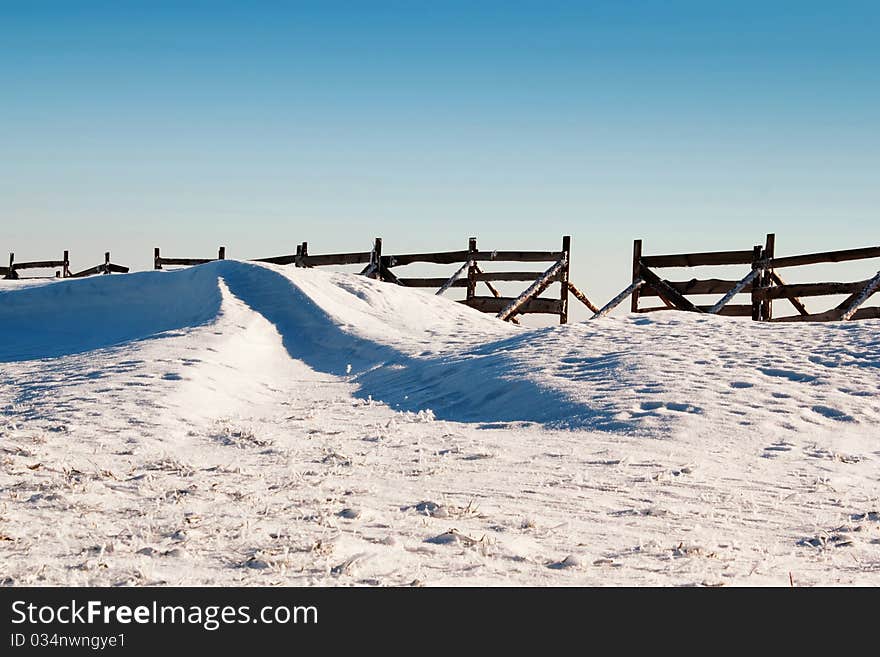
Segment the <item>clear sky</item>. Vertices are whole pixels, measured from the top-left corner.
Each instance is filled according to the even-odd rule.
[[[602,302],[626,285],[632,238],[645,238],[646,252],[748,248],[775,230],[780,253],[880,244],[880,2],[686,2],[682,1],[398,2],[172,2],[0,1],[0,252],[16,251],[23,260],[71,248],[75,267],[95,265],[109,248],[117,262],[146,269],[154,244],[173,255],[210,256],[222,242],[233,258],[289,253],[303,239],[317,252],[367,249],[374,235],[383,235],[387,251],[462,248],[471,234],[486,248],[556,248],[563,232],[574,235],[574,279]]]

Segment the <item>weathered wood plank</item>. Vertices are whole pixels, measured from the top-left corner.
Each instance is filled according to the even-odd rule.
[[[723,307],[715,314],[722,316],[751,317],[752,313],[752,306],[745,304],[728,304]],[[641,308],[637,311],[640,313],[648,313],[664,311],[678,310],[677,308],[666,306],[654,306],[656,307]],[[706,305],[696,306],[699,310],[707,312],[712,307]]]
[[[752,306],[745,304],[727,304],[715,313],[722,316],[728,316],[747,317],[752,315]],[[708,313],[712,307],[700,305],[696,309]]]
[[[560,288],[560,300],[562,305],[562,309],[560,315],[560,324],[568,324],[568,303],[570,268],[571,260],[570,256],[571,248],[571,237],[565,234],[562,241],[562,250],[565,255],[562,259],[563,263],[563,267],[559,274],[558,279],[561,283]]]
[[[565,253],[553,251],[480,251],[475,256],[475,260],[479,262],[493,261],[512,262],[551,262],[561,260]]]
[[[468,260],[469,252],[465,250],[457,251],[430,253],[402,254],[389,256],[388,267],[394,267],[407,265],[415,263],[452,264],[460,263]]]
[[[487,287],[494,297],[498,298],[502,297],[501,293],[488,281],[483,281],[486,287]],[[510,322],[516,325],[520,325],[519,320],[514,316],[510,316],[509,319]],[[478,266],[477,268],[477,274],[482,273]]]
[[[859,308],[874,294],[880,289],[880,270],[876,275],[867,283],[850,305],[846,307],[841,317],[842,320],[847,321],[851,319]]]
[[[44,261],[22,262],[18,262],[14,263],[13,267],[15,270],[30,269],[45,268],[64,267],[66,263],[62,260],[60,261]]]
[[[658,292],[660,296],[674,305],[681,310],[693,312],[703,312],[676,290],[670,286],[646,266],[641,267],[641,278],[650,286]]]
[[[90,276],[95,275],[104,271],[105,265],[101,264],[75,273],[70,274],[70,278],[77,278]]]
[[[862,290],[869,280],[854,282],[828,282],[797,284],[785,284],[781,283],[773,287],[761,288],[755,291],[755,295],[760,299],[782,299],[796,297],[811,297],[841,294],[851,294]]]
[[[688,281],[666,281],[670,286],[682,294],[694,295],[701,294],[726,294],[735,287],[740,281],[717,279],[692,279]],[[657,292],[645,286],[640,292],[640,297],[655,297],[660,296]],[[740,292],[745,293],[751,292],[752,285],[748,284]]]
[[[215,259],[210,258],[206,259],[182,258],[175,258],[161,257],[156,261],[161,265],[184,266],[194,266],[213,262]]]
[[[385,267],[380,264],[378,268],[378,273],[374,276],[379,280],[389,282],[397,285],[406,287],[406,285],[389,269]]]
[[[764,248],[761,257],[772,260],[775,256],[775,233],[767,233]],[[767,268],[763,268],[763,272],[759,279],[754,283],[754,287],[769,287],[772,283],[772,269]],[[768,320],[772,318],[773,310],[772,300],[768,299],[762,301],[761,308],[761,319]],[[757,298],[753,293],[753,299]]]
[[[743,250],[741,251],[727,251],[681,254],[672,254],[648,256],[641,256],[641,263],[648,267],[661,268],[678,267],[713,266],[721,265],[752,264],[753,250]]]
[[[586,295],[579,290],[574,284],[569,281],[568,280],[566,284],[569,291],[582,303],[586,306],[594,313],[599,312],[599,309],[588,299]]]
[[[756,278],[763,275],[763,270],[759,269],[754,269],[730,290],[717,302],[706,311],[711,314],[718,314],[732,299],[735,295],[741,293],[747,285],[749,287]]]
[[[508,281],[535,281],[545,273],[540,271],[526,272],[485,272],[481,270],[476,275],[476,281],[483,281],[499,282]],[[555,280],[561,280],[561,275],[556,275]]]
[[[473,254],[468,251],[452,251],[448,252],[391,255],[388,267],[396,267],[420,262],[438,264],[453,264],[465,261],[472,256],[475,261],[482,262],[492,261],[511,262],[549,262],[558,260],[563,256],[562,252],[541,251],[479,251]]]
[[[255,262],[261,262],[280,265],[286,265],[295,264],[298,255],[283,255],[273,257],[261,258],[253,260]]]
[[[492,272],[477,272],[474,277],[476,282],[522,281],[534,281],[543,275],[543,272],[504,272],[500,273]],[[450,280],[449,278],[401,278],[400,281],[406,281],[408,285],[416,287],[438,287],[444,284]],[[467,271],[467,262],[460,269],[461,273],[457,272],[458,276],[450,287],[466,287],[467,280],[460,277]],[[560,276],[555,276],[554,281],[558,280]]]
[[[470,281],[466,280],[461,280],[461,278],[468,270],[472,263],[469,261],[464,263],[447,279],[441,283],[439,288],[435,294],[438,296],[443,294],[450,288],[454,286],[463,287],[467,287]]]
[[[387,268],[383,266],[382,257],[382,238],[378,237],[374,239],[374,246],[371,252],[369,261],[370,266],[364,276],[382,281],[387,280],[395,283],[399,285],[399,280]]]
[[[880,246],[815,253],[769,259],[766,265],[771,268],[779,268],[824,263],[839,262],[875,258],[880,258]]]
[[[537,296],[551,284],[567,264],[567,259],[565,255],[563,258],[552,265],[539,279],[534,282],[522,293],[497,315],[498,319],[506,320],[518,312],[518,308],[524,304],[530,299]],[[566,310],[560,301],[560,313]]]
[[[755,297],[754,293],[756,286],[760,286],[763,281],[763,276],[757,280],[756,285],[753,285],[751,298],[752,302],[752,310],[751,317],[753,321],[760,321],[768,318],[763,315],[763,309],[762,302]],[[766,267],[759,264],[764,258],[763,245],[755,245],[753,249],[752,264],[753,270],[759,270],[764,271]]]
[[[801,315],[806,315],[810,314],[806,307],[800,299],[796,297],[788,297],[788,300]],[[770,281],[779,286],[785,286],[786,284],[779,274],[776,272],[771,270],[769,273]]]
[[[839,308],[823,312],[805,315],[798,315],[783,317],[774,317],[770,322],[823,322],[840,321],[841,319]],[[866,308],[860,308],[850,317],[850,321],[866,319],[873,319],[880,318],[880,307],[870,307]]]
[[[632,265],[632,281],[634,282],[640,279],[641,262],[643,246],[641,239],[636,239],[633,244]],[[638,312],[639,306],[640,298],[644,290],[644,286],[633,287],[631,299],[631,312]]]
[[[372,251],[367,252],[349,253],[315,255],[303,255],[301,259],[303,266],[310,267],[337,265],[363,264],[371,262]]]
[[[469,237],[468,244],[468,255],[467,260],[468,264],[467,273],[467,279],[468,283],[466,291],[466,298],[468,301],[476,296],[476,281],[475,277],[477,272],[477,264],[475,258],[478,250],[476,237]]]
[[[559,314],[561,310],[561,305],[559,299],[552,299],[537,297],[528,300],[516,310],[516,314]],[[462,300],[461,302],[483,312],[490,313],[499,313],[512,303],[516,299],[508,297],[492,297],[476,296],[468,300]]]

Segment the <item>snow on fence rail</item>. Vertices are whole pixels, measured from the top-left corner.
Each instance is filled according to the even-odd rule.
[[[844,262],[880,258],[880,246],[775,257],[775,234],[767,234],[764,244],[741,250],[645,255],[641,239],[634,240],[631,284],[599,310],[569,279],[572,239],[565,235],[560,251],[506,251],[477,249],[477,238],[470,238],[466,250],[386,255],[382,253],[382,238],[376,238],[372,250],[352,253],[310,254],[307,241],[297,245],[295,254],[259,258],[254,261],[308,268],[335,265],[365,265],[360,274],[406,287],[434,288],[439,296],[454,288],[466,288],[466,297],[461,302],[482,312],[492,313],[502,320],[516,322],[518,315],[535,313],[557,315],[563,325],[568,322],[569,294],[589,308],[593,319],[604,317],[627,298],[631,297],[631,311],[637,313],[676,310],[752,318],[756,321],[788,322],[803,321],[844,321],[880,317],[880,307],[864,307],[865,302],[880,291],[880,271],[869,279],[851,282],[786,283],[777,270],[815,264]],[[59,268],[54,277],[71,278],[114,273],[127,273],[129,268],[111,262],[109,252],[105,253],[104,262],[75,273],[70,272],[69,251],[64,251],[62,260],[17,262],[11,252],[8,267],[0,267],[0,277],[20,280],[22,270]],[[654,270],[693,267],[748,266],[737,279],[695,278],[685,281],[665,280]],[[459,266],[448,277],[400,277],[394,270],[417,263]],[[217,258],[163,257],[158,246],[154,251],[154,268],[158,270],[166,266],[192,266],[226,258],[226,247],[220,246]],[[811,314],[802,298],[847,294],[842,304],[826,311]],[[485,271],[481,265],[488,262],[551,263],[545,270]],[[503,296],[493,282],[530,282],[529,286],[516,297]],[[790,316],[774,317],[773,301],[786,299],[798,313]],[[713,305],[697,305],[690,295],[721,295]],[[540,296],[554,283],[560,283],[558,296],[554,298]],[[644,307],[640,302],[646,298],[658,298],[663,305]],[[738,295],[750,295],[750,303],[731,304]],[[484,286],[492,296],[476,294],[479,285]]]
[[[517,322],[517,314],[550,314],[559,316],[561,325],[568,322],[568,297],[569,293],[594,312],[598,309],[569,279],[571,237],[564,236],[561,251],[520,251],[478,250],[476,238],[469,238],[467,250],[386,255],[382,251],[382,238],[376,238],[371,251],[329,254],[309,254],[308,241],[297,245],[295,254],[254,259],[254,261],[308,268],[337,265],[366,265],[359,274],[405,287],[436,288],[438,296],[453,288],[466,288],[466,298],[461,302],[482,312],[491,313],[504,320]],[[447,265],[458,264],[458,269],[448,277],[436,278],[399,277],[392,269],[419,263]],[[553,263],[545,271],[508,271],[494,272],[484,271],[480,264],[487,262],[504,262]],[[162,257],[158,247],[154,251],[154,267],[161,270],[164,265],[194,265],[208,262],[212,259]],[[492,282],[532,282],[525,291],[516,297],[504,297]],[[555,298],[540,297],[549,286],[556,282],[560,283],[559,297]],[[478,296],[477,291],[478,284],[483,284],[492,296]],[[225,247],[220,247],[218,259],[225,259]]]
[[[110,252],[106,252],[104,262],[100,264],[78,272],[72,273],[70,268],[69,251],[64,250],[62,260],[52,260],[21,262],[16,262],[14,253],[9,254],[9,267],[0,267],[0,276],[9,280],[50,278],[70,278],[83,277],[97,274],[128,273],[130,268],[115,264],[110,262]],[[23,270],[44,269],[52,269],[59,268],[53,276],[22,276],[18,273]]]
[[[632,264],[632,284],[593,316],[597,318],[607,314],[627,297],[631,295],[631,311],[637,313],[673,310],[751,317],[755,321],[789,322],[796,321],[842,321],[880,317],[880,307],[863,308],[864,303],[880,289],[880,273],[867,280],[848,283],[826,283],[786,284],[776,270],[781,268],[850,261],[880,257],[880,247],[872,247],[780,257],[775,257],[775,234],[767,234],[764,246],[756,245],[750,250],[654,255],[644,256],[642,240],[634,240]],[[693,279],[686,281],[668,281],[656,274],[654,269],[729,265],[749,265],[749,269],[739,280]],[[810,313],[800,297],[837,295],[850,295],[834,309],[818,313]],[[796,316],[773,317],[773,300],[787,299],[797,311]],[[723,293],[722,297],[712,306],[695,305],[686,295],[706,295]],[[643,297],[659,297],[664,306],[642,307],[640,303]],[[730,301],[739,294],[751,294],[751,304],[730,305]]]
[[[669,310],[680,310],[732,316],[749,316],[756,320],[771,313],[770,304],[759,303],[753,296],[751,304],[730,304],[734,297],[740,294],[750,294],[764,279],[765,273],[759,265],[766,254],[772,255],[775,245],[775,236],[768,233],[765,246],[757,245],[747,250],[651,255],[643,255],[643,242],[639,239],[634,241],[632,261],[632,282],[642,280],[645,284],[634,287],[631,292],[631,312],[642,313]],[[666,268],[689,268],[709,266],[745,266],[749,268],[736,280],[694,278],[687,281],[669,281],[660,277],[654,270]],[[697,305],[687,296],[721,294],[721,298],[712,305]],[[664,305],[660,306],[642,307],[640,303],[642,298],[657,297]]]
[[[880,307],[862,307],[868,299],[880,290],[880,271],[870,279],[853,282],[830,282],[787,284],[775,270],[824,263],[833,263],[880,258],[880,246],[815,253],[775,258],[770,255],[761,264],[767,272],[768,283],[754,291],[754,296],[764,303],[772,303],[776,299],[787,299],[799,313],[795,315],[768,319],[775,322],[816,321],[843,321],[872,318],[880,318]],[[817,313],[810,313],[801,298],[806,297],[819,297],[842,294],[848,295],[839,305],[832,309]]]

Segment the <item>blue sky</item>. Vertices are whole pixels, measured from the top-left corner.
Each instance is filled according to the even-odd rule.
[[[474,234],[485,248],[554,248],[564,232],[575,237],[574,278],[604,301],[627,281],[632,238],[644,237],[647,251],[748,248],[776,230],[780,253],[880,243],[877,216],[880,184],[880,4],[868,2],[336,2],[0,2],[0,251],[36,257],[69,247],[77,264],[92,265],[110,248],[116,261],[144,269],[155,244],[179,255],[209,255],[223,242],[233,257],[275,255],[306,239],[315,251],[359,250],[380,234],[391,251],[461,247]]]

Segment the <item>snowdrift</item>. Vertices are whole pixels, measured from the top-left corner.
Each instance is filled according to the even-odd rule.
[[[775,435],[801,425],[832,428],[880,420],[878,322],[803,326],[757,325],[735,319],[677,314],[658,318],[639,317],[533,330],[512,326],[447,299],[351,275],[224,261],[181,270],[73,280],[0,291],[0,362],[59,357],[138,340],[163,338],[216,322],[225,312],[221,284],[251,311],[268,320],[280,336],[288,356],[319,372],[353,380],[359,397],[384,402],[393,409],[416,412],[429,409],[440,419],[485,423],[525,422],[626,433],[663,434],[673,426],[692,425],[756,427]]]

